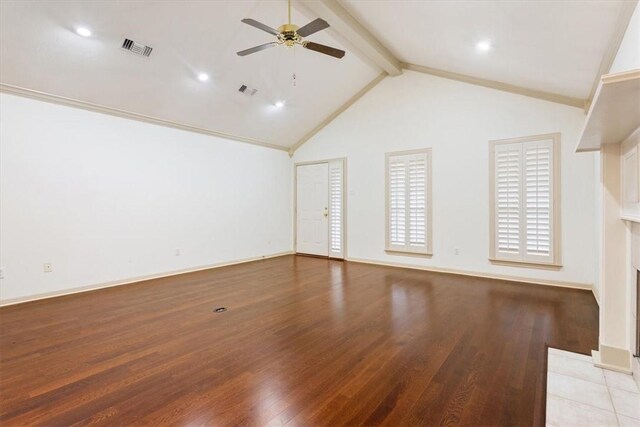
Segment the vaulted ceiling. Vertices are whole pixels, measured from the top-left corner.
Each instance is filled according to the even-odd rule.
[[[2,83],[18,86],[189,125],[289,147],[381,72],[350,53],[340,60],[300,48],[288,49],[282,46],[244,57],[236,56],[237,51],[272,41],[274,36],[241,23],[242,18],[253,18],[275,28],[287,21],[287,5],[286,1],[83,1],[3,1],[0,11],[0,75]],[[138,57],[120,48],[125,37],[153,47],[150,58]],[[323,31],[309,37],[310,40],[344,49],[343,45]],[[259,90],[252,98],[242,94],[237,89],[244,84]],[[81,25],[90,28],[94,34],[86,38],[76,35],[75,28]],[[311,20],[293,9],[293,21],[303,25]],[[211,76],[210,82],[202,83],[196,78],[201,71]],[[283,109],[273,105],[280,100],[287,102]]]
[[[410,63],[572,97],[587,99],[601,62],[610,44],[625,0],[587,1],[563,0],[543,1],[383,1],[344,0],[343,3],[348,11],[366,27],[402,62]],[[476,43],[489,41],[492,48],[487,52],[476,52]]]
[[[310,36],[311,40],[348,51],[342,61],[300,48],[288,49],[281,46],[245,57],[239,57],[234,52],[273,40],[270,35],[239,22],[244,18],[253,18],[275,28],[287,21],[286,0],[202,1],[5,1],[0,2],[0,84],[17,87],[156,118],[174,123],[269,143],[286,148],[295,145],[380,75],[387,66],[374,57],[386,51],[392,63],[408,63],[586,100],[602,63],[618,32],[625,1],[466,1],[348,0],[294,1],[293,22],[302,25],[319,16],[321,4],[346,13],[325,17],[333,28]],[[150,58],[139,57],[120,48],[125,37],[154,47]],[[253,98],[237,92],[242,84],[259,89]],[[493,47],[482,54],[475,50],[476,43],[487,39]],[[91,28],[91,37],[80,37],[75,31],[79,25]],[[211,75],[208,83],[197,80],[199,72]],[[354,22],[361,27],[358,40],[353,37]],[[273,105],[278,101],[286,102],[282,109]]]

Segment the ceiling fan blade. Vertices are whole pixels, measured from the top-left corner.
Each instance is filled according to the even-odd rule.
[[[244,23],[259,29],[276,36],[280,34],[279,33],[276,29],[272,28],[253,19],[247,18],[240,21]]]
[[[338,58],[344,57],[346,51],[341,50],[331,47],[316,43],[310,42],[305,42],[303,45],[304,48],[312,50],[321,53]]]
[[[297,34],[302,37],[306,37],[312,34],[327,28],[330,26],[325,20],[319,18],[314,20],[297,30]]]
[[[275,46],[279,44],[276,42],[272,42],[257,46],[244,50],[237,52],[238,57],[239,56],[244,56],[257,52],[258,52]]]

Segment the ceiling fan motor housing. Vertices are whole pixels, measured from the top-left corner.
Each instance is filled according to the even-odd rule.
[[[297,33],[299,27],[295,25],[291,24],[284,24],[278,28],[279,33],[278,38],[280,42],[285,44],[288,47],[293,47],[296,43],[300,43],[302,39]]]

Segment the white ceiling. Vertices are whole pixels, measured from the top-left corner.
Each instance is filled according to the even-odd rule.
[[[20,1],[4,0],[0,2],[0,82],[171,121],[288,147],[292,146],[382,72],[373,63],[332,35],[331,30],[314,34],[308,39],[348,51],[342,61],[297,47],[290,51],[282,46],[240,58],[234,52],[271,41],[273,36],[239,22],[248,16],[275,28],[286,21],[286,0],[135,1],[89,0],[67,1]],[[603,57],[612,38],[623,1],[493,1],[341,0],[341,4],[401,61],[578,98],[587,99]],[[125,37],[150,45],[154,49],[150,58],[141,58],[119,48]],[[315,18],[306,8],[304,17],[294,6],[293,22],[302,25]],[[475,50],[476,41],[490,39],[494,49],[481,55]],[[242,83],[259,89],[256,97],[247,97],[236,91]],[[79,24],[93,29],[92,38],[82,38],[73,31]],[[211,74],[211,81],[203,84],[196,79],[199,72]],[[280,99],[287,103],[279,110],[273,104]],[[294,88],[292,74],[297,76]]]
[[[401,61],[405,62],[572,97],[587,99],[604,55],[614,33],[616,22],[624,1],[611,0],[533,1],[514,0],[508,1],[472,1],[342,0],[341,4]],[[491,40],[494,49],[484,54],[477,54],[475,44],[482,40]]]
[[[377,76],[381,72],[350,53],[340,60],[297,47],[290,50],[281,46],[245,57],[237,57],[236,51],[272,41],[272,36],[240,22],[241,18],[253,18],[275,28],[287,21],[287,10],[285,1],[110,1],[3,1],[0,7],[0,81],[4,83],[163,119],[290,147]],[[154,47],[150,58],[139,57],[119,48],[125,37]],[[345,49],[325,31],[309,36],[309,40]],[[257,88],[259,92],[251,98],[237,92],[242,83]],[[80,37],[73,30],[79,25],[88,26],[94,32],[91,38]],[[293,21],[301,26],[311,20],[293,10]],[[210,73],[211,81],[204,84],[196,79],[199,72]],[[272,105],[279,100],[286,100],[285,108],[277,109]],[[292,74],[296,74],[296,87],[292,82]]]

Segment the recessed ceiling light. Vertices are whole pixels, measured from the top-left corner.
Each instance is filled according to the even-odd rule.
[[[197,77],[201,82],[205,82],[209,80],[209,75],[205,73],[199,73]]]
[[[492,46],[491,47],[491,42],[488,40],[484,40],[477,43],[476,46],[477,51],[482,52],[486,52],[490,50]]]
[[[92,34],[91,30],[85,27],[77,27],[76,29],[76,33],[81,36],[86,37],[92,36],[90,35]]]
[[[285,102],[283,101],[278,101],[274,104],[276,108],[282,108],[285,104]]]

